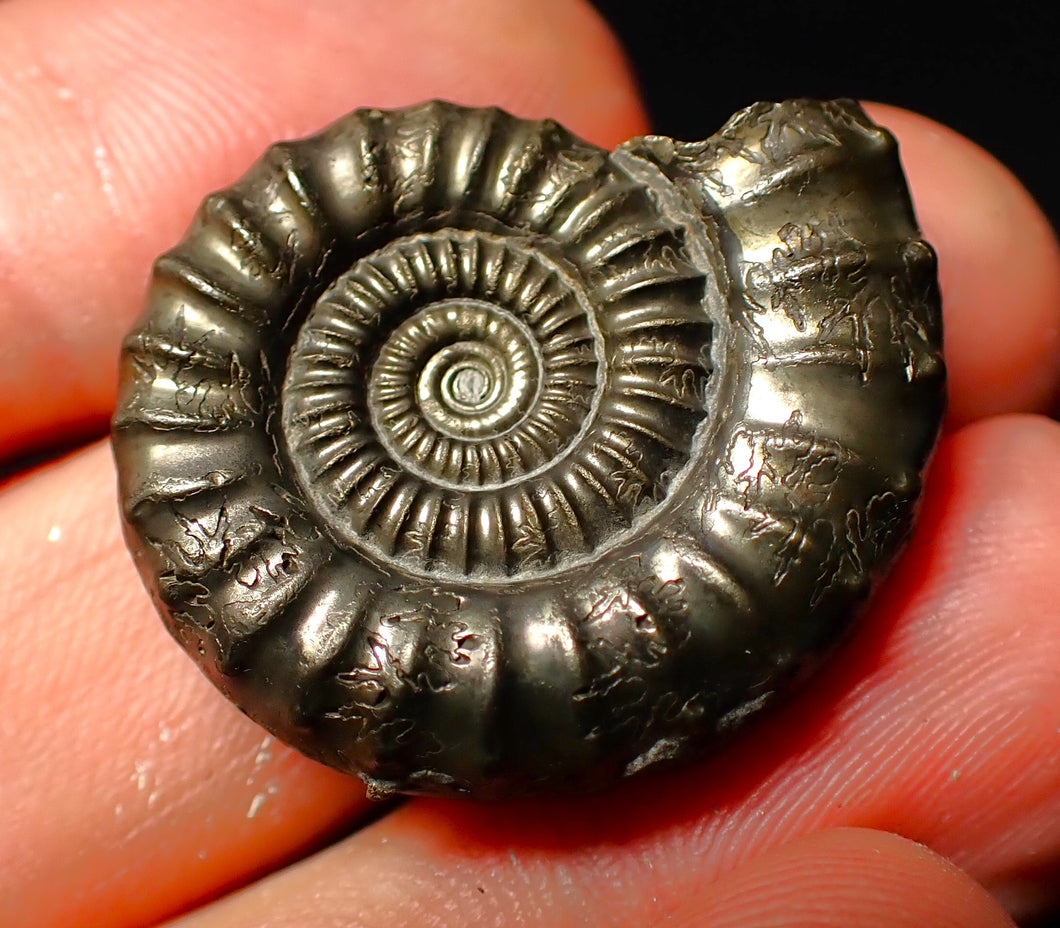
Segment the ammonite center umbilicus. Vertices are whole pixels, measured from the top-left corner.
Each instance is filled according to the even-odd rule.
[[[145,314],[125,342],[114,442],[128,541],[168,627],[220,689],[257,721],[310,756],[364,778],[378,795],[398,791],[496,796],[600,786],[629,773],[709,748],[817,663],[836,642],[907,535],[944,402],[935,257],[917,230],[892,138],[851,102],[795,101],[749,107],[704,143],[637,138],[609,154],[553,124],[436,102],[396,111],[359,110],[307,140],[277,144],[233,187],[208,197],[184,240],[158,260]]]

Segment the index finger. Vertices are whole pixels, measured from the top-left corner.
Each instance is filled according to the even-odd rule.
[[[596,142],[610,146],[646,127],[616,42],[586,5],[559,0],[530,3],[484,3],[447,0],[376,3],[272,0],[244,5],[204,0],[143,3],[132,0],[12,0],[0,6],[0,149],[7,155],[0,181],[0,229],[5,229],[0,268],[0,461],[63,439],[102,434],[114,401],[118,345],[139,311],[152,258],[177,240],[204,194],[237,178],[271,141],[312,132],[359,105],[396,106],[439,97],[475,105],[498,104],[520,115],[556,118]]]
[[[937,250],[945,327],[945,352],[949,381],[949,426],[1008,412],[1053,412],[1060,380],[1060,261],[1056,236],[1044,214],[1019,181],[991,155],[955,132],[923,116],[882,104],[867,104],[869,115],[895,133],[924,236]]]

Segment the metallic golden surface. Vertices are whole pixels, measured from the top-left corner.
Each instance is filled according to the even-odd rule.
[[[708,749],[803,676],[835,645],[910,531],[923,468],[935,442],[945,397],[935,256],[918,232],[892,137],[849,101],[754,104],[702,143],[640,137],[608,154],[554,124],[435,102],[396,111],[358,110],[309,139],[275,145],[235,186],[207,198],[184,240],[158,260],[145,313],[125,342],[114,441],[128,542],[169,629],[220,689],[263,725],[310,756],[364,778],[377,795],[399,791],[496,797],[537,791],[594,788],[648,767]]]

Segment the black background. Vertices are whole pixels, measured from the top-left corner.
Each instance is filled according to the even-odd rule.
[[[845,97],[891,103],[921,112],[962,132],[998,157],[1021,179],[1044,207],[1056,229],[1060,224],[1060,144],[1060,5],[1054,0],[985,0],[988,12],[973,11],[971,4],[919,2],[772,2],[716,3],[697,0],[596,0],[595,4],[620,35],[636,69],[656,131],[684,139],[706,138],[734,112],[755,101],[805,96],[822,98]]]
[[[1060,225],[1060,17],[1057,0],[987,0],[986,13],[968,4],[919,2],[715,3],[692,0],[593,0],[621,38],[637,72],[655,131],[687,140],[712,135],[732,113],[753,102],[803,96],[822,98],[845,97],[889,103],[919,111],[962,132],[995,155],[1031,190],[1057,229]],[[1060,928],[1059,913],[1035,923],[1035,928]]]

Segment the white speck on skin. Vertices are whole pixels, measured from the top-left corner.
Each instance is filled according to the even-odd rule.
[[[266,736],[262,741],[256,754],[254,760],[254,764],[255,768],[259,768],[272,759],[272,753],[270,749],[273,742],[272,736]]]
[[[60,525],[56,524],[50,527],[47,534],[47,542],[54,543],[60,541],[62,534],[62,530]]]
[[[273,757],[272,751],[270,749],[274,740],[272,736],[265,736],[258,748],[253,760],[253,768],[246,781],[246,785],[252,785],[256,776],[260,771]]]
[[[111,211],[116,217],[120,217],[121,212],[114,183],[115,175],[114,164],[110,151],[98,136],[92,150],[92,160],[98,176],[101,190]]]
[[[159,731],[159,741],[164,742],[162,743],[168,742],[172,739],[173,733],[171,729],[165,726],[162,726]]]
[[[961,772],[959,769],[953,769],[950,775],[951,782],[955,782],[960,778]]]
[[[122,803],[116,803],[114,811],[116,817],[121,816],[124,811],[124,807]]]
[[[266,799],[279,793],[279,786],[275,783],[270,783],[263,792],[256,793],[252,798],[246,814],[247,819],[254,819],[266,800]]]
[[[142,791],[146,790],[148,781],[148,765],[146,761],[138,760],[134,762],[134,770],[133,779],[138,790]]]
[[[97,144],[93,149],[93,160],[100,177],[102,189],[107,197],[108,201],[113,201],[114,192],[113,181],[113,172],[109,160],[109,154],[106,147],[101,144]]]
[[[73,91],[69,88],[65,86],[59,86],[56,91],[56,93],[59,99],[65,101],[71,101],[74,97]]]

